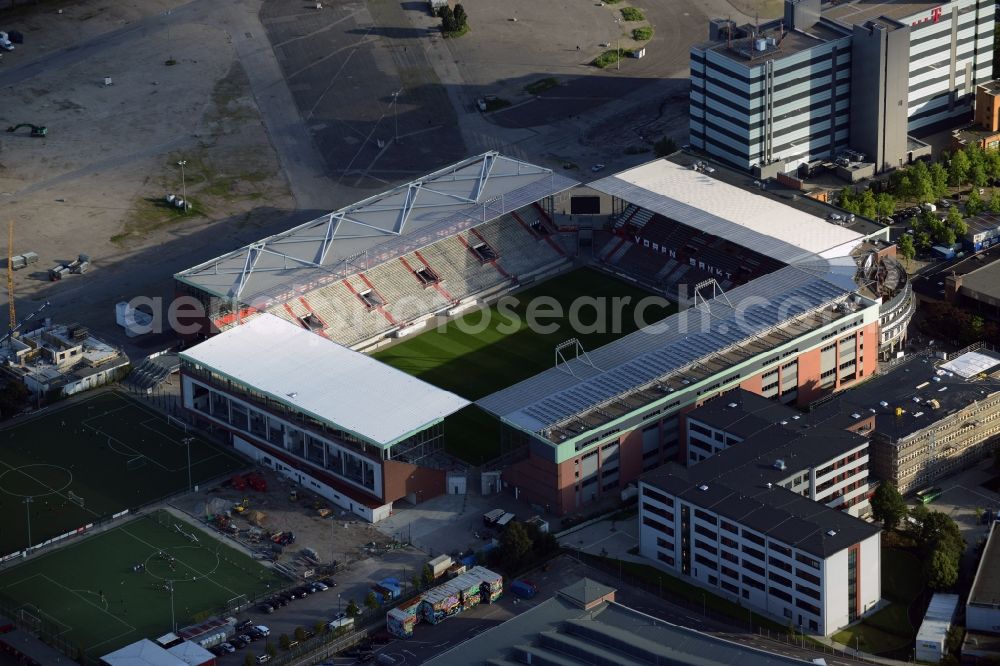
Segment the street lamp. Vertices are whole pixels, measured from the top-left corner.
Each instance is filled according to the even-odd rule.
[[[182,180],[182,196],[183,200],[184,212],[186,214],[189,206],[186,195],[186,183],[185,176],[184,167],[188,162],[185,160],[181,160],[177,162],[177,163],[181,170]]]
[[[342,593],[338,593],[338,616],[340,615],[341,609],[341,605]]]
[[[176,625],[174,607],[174,580],[168,580],[166,584],[170,593],[171,613],[171,625],[172,631],[176,632]]]
[[[403,89],[398,89],[392,93],[393,103],[394,125],[394,143],[398,143],[398,108],[397,110],[398,97],[401,93]]]

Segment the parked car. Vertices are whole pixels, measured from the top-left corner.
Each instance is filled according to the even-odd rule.
[[[259,605],[258,608],[259,611],[266,614],[270,614],[274,612],[275,608],[271,603],[266,602]]]
[[[230,642],[225,642],[219,646],[227,653],[235,653],[235,648]]]
[[[337,584],[332,577],[326,577],[320,580],[322,582],[329,587],[335,587],[338,585]]]
[[[325,591],[329,589],[329,586],[327,585],[322,581],[316,581],[312,584],[319,590],[317,591]]]
[[[263,654],[256,657],[256,663],[261,664],[270,661],[271,656],[267,654]]]
[[[241,636],[236,636],[229,641],[232,645],[234,647],[238,650],[243,648],[250,644],[249,639],[244,640]]]
[[[257,625],[253,628],[259,632],[261,636],[265,637],[269,636],[270,632],[269,628],[264,625]]]
[[[247,619],[240,622],[236,625],[235,630],[238,632],[244,632],[250,629],[253,625],[251,620]]]
[[[595,173],[601,171],[605,168],[605,164],[595,164],[591,167],[591,171]]]

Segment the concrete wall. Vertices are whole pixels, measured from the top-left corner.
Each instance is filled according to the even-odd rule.
[[[442,494],[446,492],[445,483],[446,471],[441,469],[433,469],[409,463],[393,460],[386,460],[382,462],[383,485],[383,497],[386,502],[394,502],[404,498],[413,503],[418,503]]]
[[[900,166],[905,163],[907,155],[906,118],[909,30],[907,26],[890,27],[879,22],[870,21],[863,25],[854,25],[852,45],[852,76],[850,126],[851,146],[866,155],[874,164],[877,171]]]

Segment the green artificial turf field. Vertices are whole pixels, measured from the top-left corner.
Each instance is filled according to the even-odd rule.
[[[104,392],[0,429],[0,509],[5,517],[0,532],[0,557],[43,543],[91,523],[96,523],[126,509],[134,509],[188,488],[188,450],[185,431],[178,425],[172,425],[163,417],[120,393]],[[190,442],[191,482],[195,485],[249,466],[234,454],[195,437]]]
[[[45,554],[0,573],[0,613],[14,615],[57,645],[72,647],[73,656],[84,656],[89,661],[141,638],[158,636],[171,630],[171,595],[177,627],[183,627],[247,603],[282,587],[286,581],[248,556],[225,545],[206,533],[162,510]],[[138,563],[145,567],[138,571],[133,570]]]
[[[635,311],[641,300],[652,295],[643,289],[590,269],[579,269],[512,295],[517,301],[507,306],[495,305],[487,310],[472,313],[374,354],[374,358],[470,400],[476,400],[554,366],[556,345],[572,338],[578,338],[586,351],[590,351],[637,329]],[[500,454],[498,422],[473,405],[446,419],[444,426],[448,452],[475,464],[480,464]],[[532,303],[544,310],[556,303],[562,311],[562,317],[538,318],[540,324],[557,324],[554,330],[534,330],[528,324],[526,315]],[[593,298],[603,305],[604,316],[597,316],[598,309],[590,305],[581,305],[578,319],[584,327],[575,330],[570,325],[570,306],[577,297]],[[659,299],[643,311],[644,324],[653,323],[676,311],[676,307]],[[628,299],[616,307],[615,298]],[[574,356],[573,350],[566,350],[567,358]],[[519,320],[513,323],[511,313]]]

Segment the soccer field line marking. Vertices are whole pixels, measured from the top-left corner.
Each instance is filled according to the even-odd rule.
[[[115,621],[130,629],[124,634],[135,632],[136,628],[132,625],[104,608],[90,601],[85,597],[74,590],[51,578],[45,574],[35,574],[39,577],[42,578],[74,595],[84,603],[91,606],[114,619]],[[72,626],[60,621],[58,622],[65,626]],[[45,615],[50,615],[47,611]]]
[[[151,422],[159,422],[163,420],[155,417],[152,417],[148,419],[140,422],[140,426],[145,428],[168,440],[172,443],[179,447],[184,446],[182,441],[178,441],[178,439],[168,434],[157,428],[147,425]],[[187,438],[187,435],[183,436]]]
[[[68,496],[59,491],[54,490],[49,486],[30,475],[12,466],[4,461],[0,460],[0,464],[1,464],[7,467],[11,470],[16,470],[28,478],[39,484],[41,486],[50,490],[50,494],[54,494],[60,496],[68,502],[71,501]],[[87,512],[96,517],[100,517],[100,514],[92,509],[80,506],[82,509]]]
[[[171,469],[164,465],[154,457],[138,451],[125,442],[110,434],[94,426],[86,425],[86,427],[90,428],[101,436],[107,437],[109,448],[114,452],[120,455],[131,455],[137,457],[142,457],[148,459],[155,465],[168,472],[176,472],[184,469],[184,467],[176,469]],[[129,452],[124,452],[117,449],[112,442],[119,444],[129,450]]]
[[[234,596],[240,596],[240,594],[216,581],[208,575],[202,573],[197,569],[179,558],[175,558],[184,566],[196,574],[220,588],[230,593]],[[160,551],[164,548],[158,548],[141,538],[133,534],[126,529],[122,528],[123,532],[131,537],[156,551]]]
[[[111,642],[135,632],[135,629],[132,629],[99,642],[84,648],[85,654],[90,652],[99,646]]]

